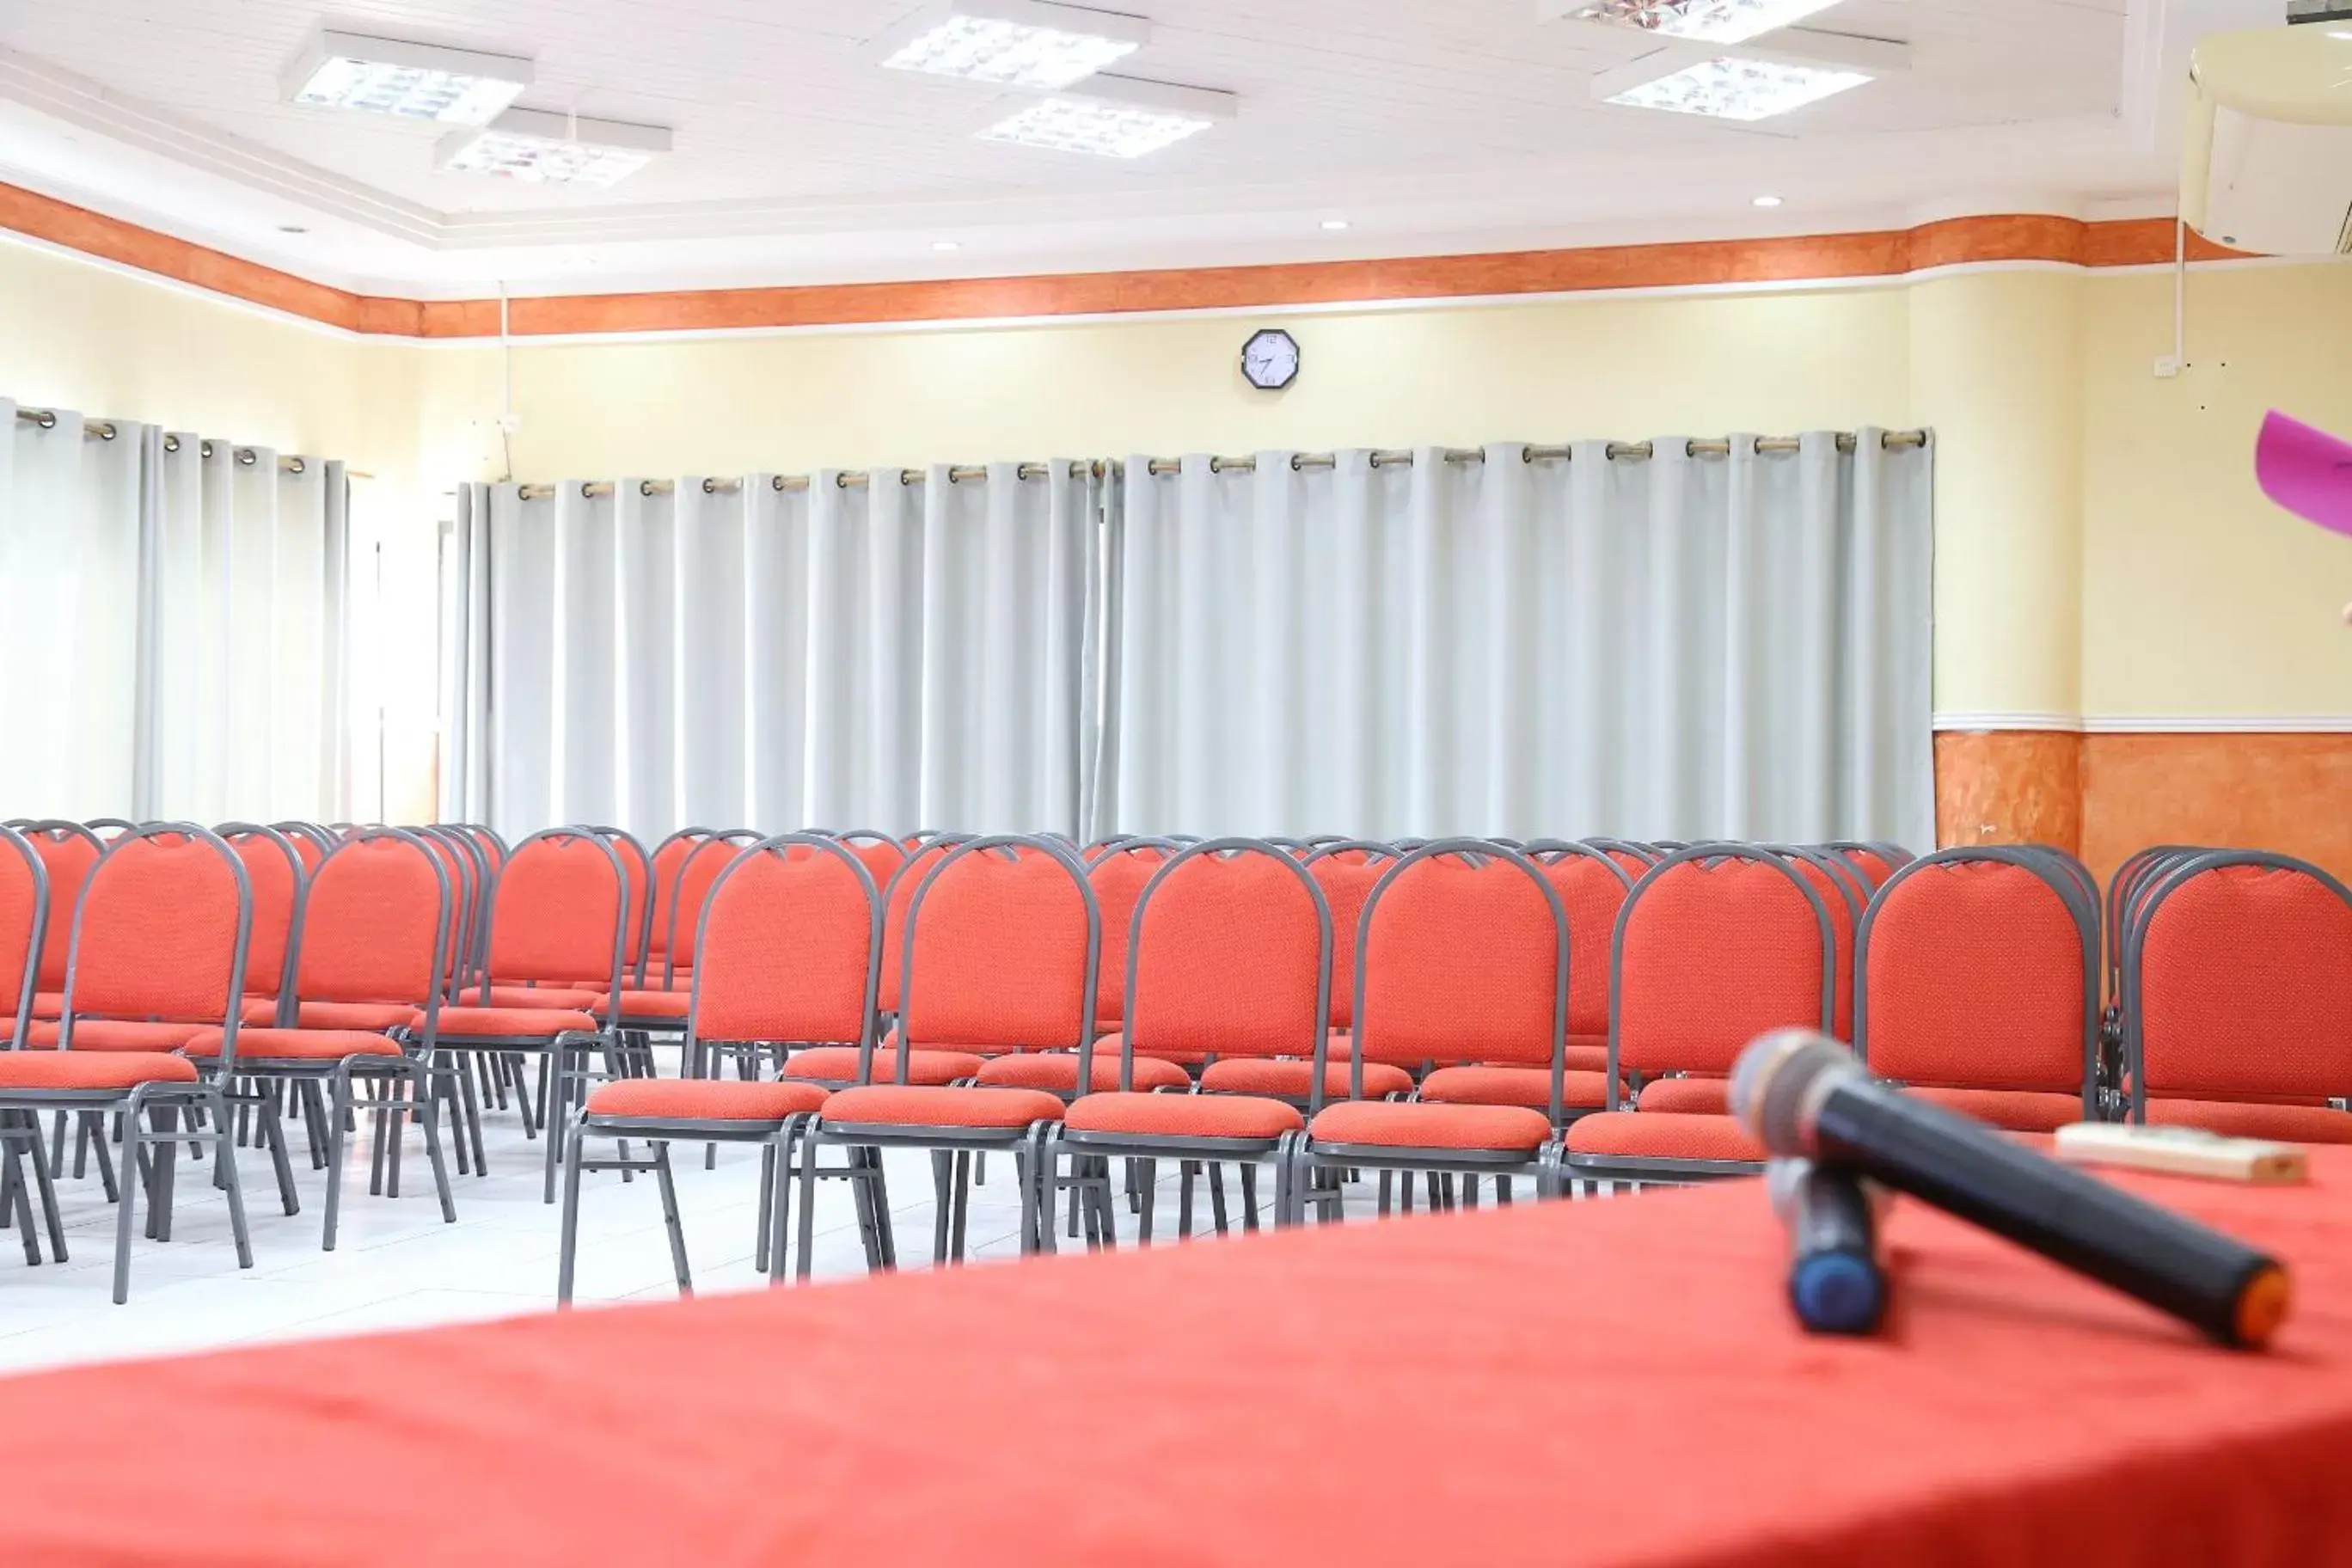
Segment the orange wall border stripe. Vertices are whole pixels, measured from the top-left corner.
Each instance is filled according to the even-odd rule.
[[[2042,262],[2098,268],[2170,262],[2175,229],[2169,218],[2088,221],[2018,214],[1949,219],[1903,230],[1327,262],[888,282],[531,297],[512,300],[509,325],[516,337],[731,331],[1150,313],[1895,278],[1931,268],[2000,262]],[[361,335],[440,340],[495,338],[499,323],[496,300],[425,300],[357,295],[20,188],[0,184],[0,227],[70,250]],[[2238,257],[2191,234],[2192,260]]]

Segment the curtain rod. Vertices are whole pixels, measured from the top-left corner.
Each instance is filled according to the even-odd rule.
[[[1654,442],[1610,443],[1606,454],[1612,459],[1647,460],[1654,457]],[[1928,437],[1925,430],[1883,432],[1882,448],[1899,449],[1924,447]],[[1524,461],[1567,461],[1573,457],[1570,446],[1529,446],[1522,447]],[[1686,441],[1687,457],[1728,457],[1732,448],[1728,439]],[[1255,457],[1213,457],[1209,462],[1214,473],[1256,471]],[[1290,462],[1295,471],[1334,468],[1335,453],[1296,453]],[[1759,453],[1793,453],[1801,449],[1801,439],[1792,437],[1757,437],[1754,449]],[[1370,467],[1412,466],[1415,455],[1410,450],[1382,450],[1370,453]],[[549,482],[518,486],[519,500],[551,500],[561,488]],[[741,479],[708,478],[700,482],[705,494],[734,494],[742,489]],[[1443,455],[1449,463],[1482,463],[1486,458],[1483,448],[1449,448]],[[771,481],[777,491],[801,492],[808,489],[811,477],[777,475]],[[605,499],[616,493],[614,481],[588,481],[578,487],[583,499]],[[648,479],[638,482],[639,494],[648,497],[675,493],[674,480]],[[1181,473],[1181,458],[1150,458],[1147,468],[1155,477]],[[986,479],[988,468],[960,467],[948,469],[951,483]],[[860,471],[836,474],[835,482],[842,489],[866,488],[869,476]],[[1052,465],[1025,463],[1019,466],[1019,477],[1027,479],[1050,477]],[[900,469],[899,482],[907,487],[927,482],[928,469]],[[1840,432],[1835,439],[1840,451],[1853,453],[1858,445],[1854,432]],[[1098,477],[1106,471],[1104,463],[1073,463],[1073,471],[1087,470]]]
[[[740,492],[744,482],[740,479],[706,478],[699,485],[704,494],[731,494]],[[552,499],[561,487],[545,482],[518,486],[518,498],[524,500]],[[810,489],[811,476],[775,475],[771,481],[773,490],[801,492]],[[950,482],[961,483],[986,479],[989,470],[984,467],[957,467],[947,469]],[[579,492],[585,499],[605,499],[616,493],[614,481],[592,481],[580,484]],[[636,486],[641,496],[672,495],[677,488],[674,480],[645,479]],[[835,476],[838,489],[866,489],[870,476],[865,472],[843,472]],[[1052,477],[1053,464],[1024,463],[1018,466],[1018,477],[1025,480]],[[909,487],[928,482],[928,469],[899,469],[899,484]],[[1073,474],[1090,468],[1084,461],[1071,464]]]
[[[55,428],[58,416],[55,410],[20,407],[15,411],[16,419],[47,429]],[[84,437],[113,441],[120,433],[116,423],[87,418],[83,424]],[[279,471],[298,475],[307,471],[307,460],[300,457],[281,456],[277,459]],[[257,450],[251,447],[231,448],[235,461],[248,468],[257,461]],[[163,445],[167,452],[178,452],[182,444],[178,435],[166,435]],[[215,455],[215,444],[208,439],[201,444],[201,455],[208,459]],[[364,471],[347,469],[347,478],[373,479],[373,475]]]

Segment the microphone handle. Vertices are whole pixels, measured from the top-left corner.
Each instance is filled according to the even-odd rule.
[[[1820,1100],[1814,1128],[1814,1155],[1825,1163],[1847,1165],[2168,1312],[2226,1344],[2256,1345],[2266,1340],[2284,1304],[2285,1275],[2275,1261],[2236,1240],[2028,1150],[1945,1110],[1861,1080],[1832,1087]]]
[[[1850,1170],[1826,1167],[1808,1160],[1777,1160],[1768,1176],[1775,1205],[1789,1235],[1788,1299],[1801,1326],[1814,1333],[1864,1335],[1876,1331],[1887,1305],[1888,1287],[1877,1244],[1877,1213],[1863,1178]]]

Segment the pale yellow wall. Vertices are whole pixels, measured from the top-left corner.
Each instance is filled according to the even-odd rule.
[[[2039,270],[1978,273],[1922,281],[1908,289],[1913,416],[1937,432],[1935,705],[1945,713],[2078,713],[2082,591],[2080,326],[2085,279],[2070,272]]]
[[[527,479],[889,465],[1080,455],[1425,444],[1756,430],[1767,433],[1902,419],[1907,403],[1904,297],[1899,289],[1854,289],[1751,296],[1612,300],[1267,318],[1164,318],[1056,326],[802,334],[652,342],[520,347],[515,353],[514,473]],[[467,478],[498,474],[499,369],[495,349],[429,349],[427,374],[439,448],[473,466]],[[1236,368],[1242,342],[1260,325],[1283,325],[1301,342],[1305,370],[1291,389],[1274,395],[1250,389]]]
[[[2220,269],[2191,273],[2189,288],[2189,373],[2172,381],[2153,376],[2152,362],[2172,351],[2171,280],[2164,275],[2095,279],[2086,292],[2084,339],[2084,705],[2090,714],[2121,716],[2352,716],[2352,635],[2339,616],[2352,592],[2352,542],[2291,518],[2263,497],[2253,477],[2253,447],[2263,412],[2273,406],[2336,432],[2352,436],[2352,268],[2335,266]]]

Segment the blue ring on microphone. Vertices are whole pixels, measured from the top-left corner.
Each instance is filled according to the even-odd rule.
[[[1883,1272],[1870,1259],[1848,1252],[1824,1252],[1800,1258],[1792,1268],[1790,1282],[1790,1298],[1800,1321],[1811,1331],[1843,1334],[1868,1334],[1875,1331],[1886,1302]]]

